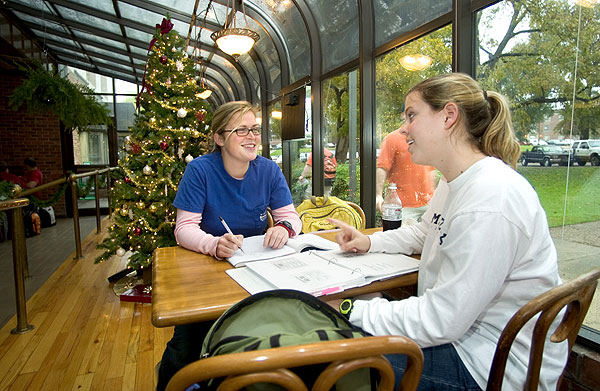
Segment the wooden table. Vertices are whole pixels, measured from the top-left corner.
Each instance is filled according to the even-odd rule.
[[[224,272],[233,267],[226,261],[220,261],[210,256],[201,254],[176,246],[175,247],[159,248],[155,250],[153,262],[152,322],[155,327],[163,327],[186,324],[201,321],[215,320],[232,305],[250,295]],[[361,294],[377,292],[384,290],[413,285],[417,283],[417,271],[408,274],[381,281],[328,296],[333,299],[355,296]],[[336,232],[326,232],[319,235],[334,241]],[[376,228],[363,231],[368,234],[381,229]]]

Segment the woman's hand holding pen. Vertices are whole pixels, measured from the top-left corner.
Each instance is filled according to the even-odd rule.
[[[340,245],[340,249],[347,252],[362,253],[367,252],[370,248],[371,243],[369,237],[363,234],[353,227],[339,220],[328,218],[327,220],[332,224],[340,228],[340,232],[336,236],[336,242]]]
[[[267,230],[263,244],[263,247],[270,247],[274,249],[278,249],[282,247],[286,244],[289,237],[289,234],[287,229],[281,226],[273,226]]]
[[[222,259],[231,257],[242,245],[243,235],[235,235],[227,233],[219,238],[217,245],[216,252],[216,256]]]

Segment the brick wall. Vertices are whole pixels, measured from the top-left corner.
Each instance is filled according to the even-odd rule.
[[[30,157],[35,159],[44,176],[45,183],[64,177],[61,154],[60,126],[59,121],[53,114],[28,114],[24,107],[17,111],[13,111],[9,104],[9,98],[15,88],[22,83],[22,75],[12,72],[2,72],[0,76],[0,135],[2,142],[0,142],[0,159],[6,161],[13,173],[19,175],[23,174],[23,158]],[[54,205],[56,216],[66,216],[64,196]],[[53,188],[41,192],[40,199],[49,199],[58,189]]]
[[[563,380],[560,387],[560,391],[595,391],[600,390],[600,353],[586,348],[580,345],[575,344],[570,355],[564,374]]]

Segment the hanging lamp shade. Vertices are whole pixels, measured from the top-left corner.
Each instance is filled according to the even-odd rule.
[[[259,39],[260,37],[257,33],[249,29],[241,28],[225,28],[225,29],[212,33],[211,37],[222,51],[236,58],[243,54],[247,53]]]
[[[241,0],[243,18],[245,22],[245,28],[236,27],[236,4],[237,0],[233,0],[231,6],[231,12],[229,12],[229,0],[227,0],[227,17],[222,30],[211,33],[211,38],[217,45],[220,50],[234,57],[237,62],[239,56],[248,52],[260,38],[259,34],[249,28],[245,11],[244,2],[245,1]]]
[[[399,59],[400,65],[409,71],[418,71],[423,70],[429,67],[433,63],[433,59],[428,56],[420,54],[416,54],[414,55],[407,55]]]

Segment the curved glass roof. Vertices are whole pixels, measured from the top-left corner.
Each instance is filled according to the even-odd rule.
[[[372,8],[375,46],[386,43],[451,11],[453,0],[372,0],[371,4],[354,0],[341,0],[334,2],[315,0],[243,0],[236,0],[236,26],[250,28],[259,34],[260,39],[250,52],[235,59],[219,50],[209,35],[221,29],[232,12],[232,0],[165,0],[161,1],[123,0],[4,0],[3,15],[21,29],[47,53],[50,62],[77,67],[109,77],[116,77],[131,83],[141,84],[150,42],[158,24],[168,14],[176,30],[185,40],[187,53],[197,60],[198,76],[202,71],[200,64],[205,66],[205,75],[210,76],[218,92],[213,100],[244,99],[265,104],[280,98],[281,90],[305,78],[321,77],[317,73],[326,74],[359,58],[359,10],[368,7]],[[312,69],[319,63],[320,69]]]

